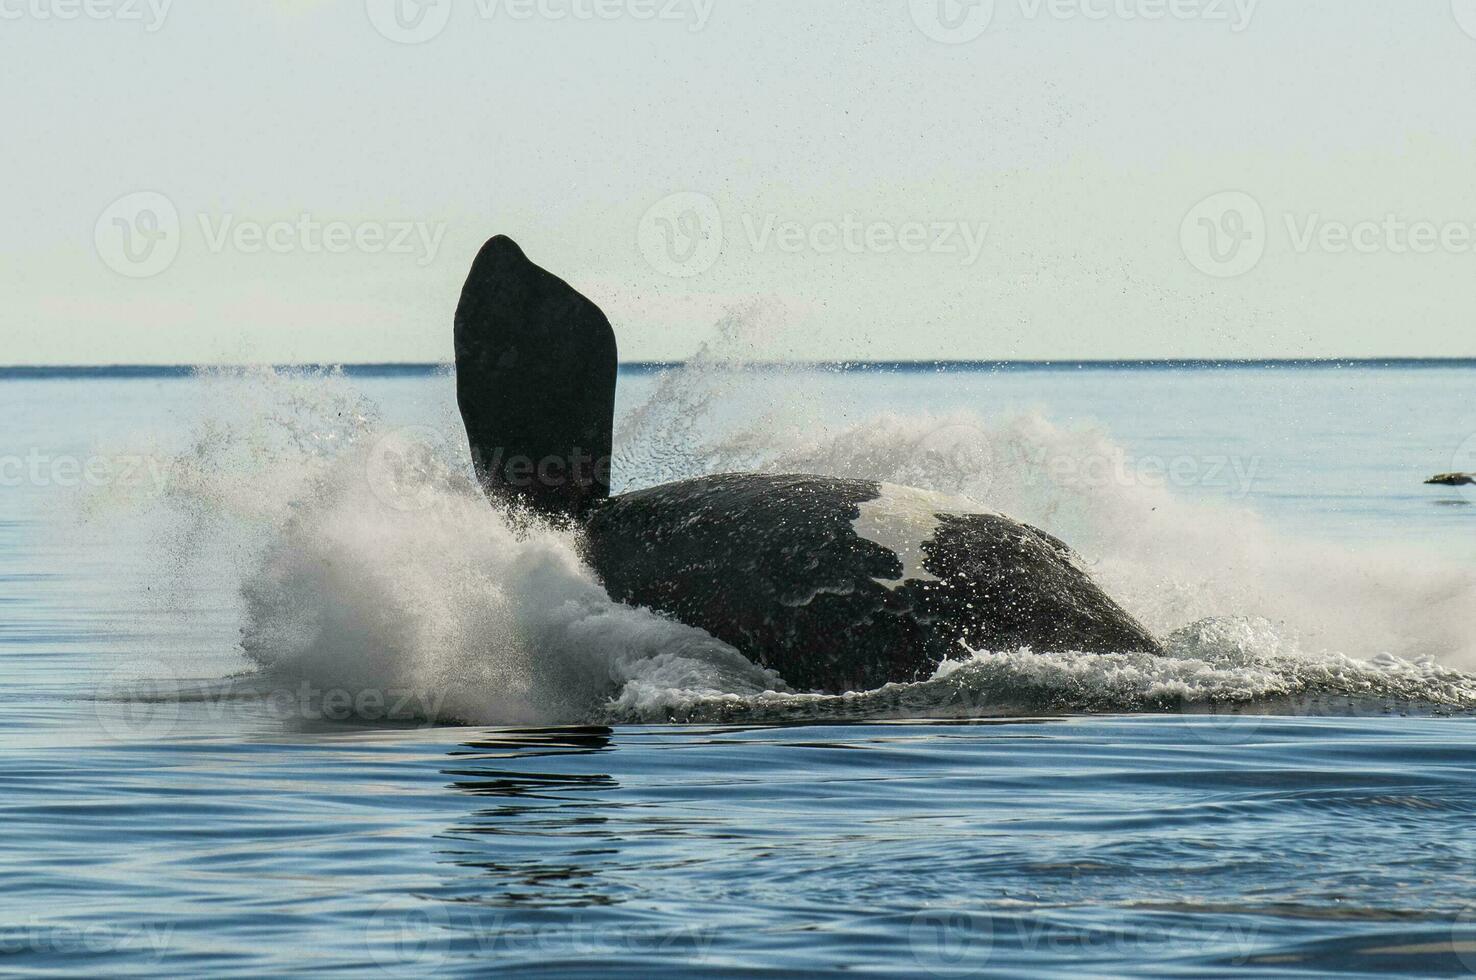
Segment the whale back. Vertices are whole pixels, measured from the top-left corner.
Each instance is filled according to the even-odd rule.
[[[592,511],[582,541],[583,556],[615,600],[649,608],[707,632],[779,674],[796,689],[835,693],[927,679],[942,661],[974,650],[1000,652],[1029,647],[1037,652],[1162,653],[1157,640],[1093,581],[1085,565],[1066,544],[1044,532],[962,499],[867,481],[805,475],[748,473],[701,477],[620,495]]]
[[[490,496],[552,516],[578,516],[609,495],[617,357],[615,334],[603,311],[567,283],[531,262],[513,240],[497,235],[483,246],[472,266],[455,315],[455,345],[458,402],[479,481]]]

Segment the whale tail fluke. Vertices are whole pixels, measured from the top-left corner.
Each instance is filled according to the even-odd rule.
[[[458,402],[479,481],[489,496],[551,516],[580,516],[592,503],[608,497],[618,356],[614,331],[602,310],[568,284],[530,261],[516,243],[500,234],[485,244],[474,261],[455,316],[455,348]]]

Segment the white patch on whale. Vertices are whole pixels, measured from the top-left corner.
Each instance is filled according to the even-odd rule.
[[[925,566],[926,555],[922,544],[932,539],[940,523],[939,514],[984,514],[998,516],[996,512],[965,498],[883,483],[876,498],[859,504],[860,514],[852,523],[858,537],[875,543],[897,555],[903,566],[901,577],[890,580],[875,578],[876,582],[893,591],[908,581],[940,581]]]

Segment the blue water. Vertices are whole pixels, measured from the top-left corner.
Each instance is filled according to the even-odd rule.
[[[1059,533],[1080,550],[1105,586],[1169,643],[1163,660],[1055,651],[978,651],[927,682],[831,698],[773,692],[710,639],[607,600],[558,533],[516,534],[470,490],[444,371],[319,375],[10,377],[0,381],[0,646],[5,682],[0,689],[0,968],[30,974],[485,973],[496,968],[542,975],[1224,975],[1461,975],[1476,971],[1476,858],[1466,832],[1476,805],[1476,493],[1421,484],[1432,473],[1476,466],[1472,365],[1011,368],[936,371],[733,370],[721,363],[622,378],[618,479],[625,487],[703,471],[750,467],[844,473],[965,493]]]

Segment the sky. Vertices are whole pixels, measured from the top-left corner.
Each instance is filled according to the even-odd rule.
[[[0,226],[0,364],[448,361],[459,286],[480,243],[501,232],[607,310],[626,360],[681,359],[735,331],[758,357],[823,359],[1011,359],[1476,356],[1476,0],[655,0],[0,0],[3,222]]]

